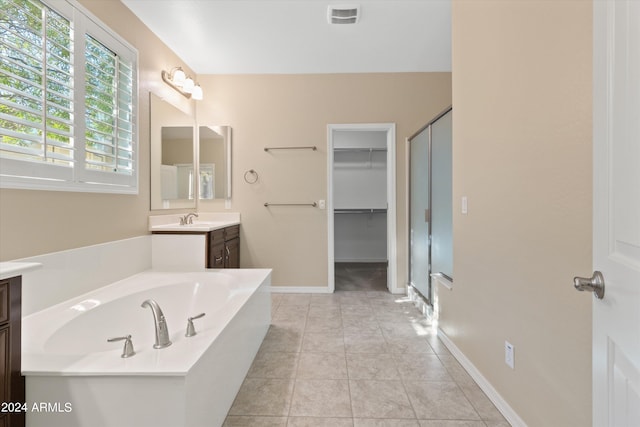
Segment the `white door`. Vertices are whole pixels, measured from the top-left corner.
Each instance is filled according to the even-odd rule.
[[[593,299],[593,426],[640,426],[640,2],[636,0],[594,0],[594,153],[594,205],[593,220],[594,269],[602,272],[605,284],[604,299]]]

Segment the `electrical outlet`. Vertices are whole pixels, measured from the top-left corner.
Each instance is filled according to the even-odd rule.
[[[513,345],[507,341],[505,341],[505,363],[512,369],[514,369],[515,359],[515,349]]]
[[[320,200],[319,199],[318,204],[319,209],[324,209],[326,208],[326,204],[325,200]]]

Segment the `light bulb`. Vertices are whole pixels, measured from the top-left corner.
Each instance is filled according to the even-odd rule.
[[[196,85],[195,85],[192,91],[192,98],[195,100],[202,100],[203,98],[203,91],[200,85],[198,84]]]
[[[187,77],[183,84],[183,91],[187,93],[191,93],[193,91],[195,84],[192,78],[191,77]]]
[[[179,67],[173,72],[172,81],[175,86],[182,87],[185,82],[186,76],[182,68]]]

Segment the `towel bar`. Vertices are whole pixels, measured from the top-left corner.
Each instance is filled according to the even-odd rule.
[[[264,151],[267,152],[271,150],[302,150],[307,149],[315,151],[317,151],[317,147],[315,146],[290,146],[288,147],[264,147]]]
[[[316,207],[317,203],[316,202],[310,203],[273,203],[265,202],[264,205],[265,207],[274,206],[309,206]]]

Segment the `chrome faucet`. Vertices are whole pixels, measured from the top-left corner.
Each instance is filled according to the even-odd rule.
[[[180,218],[180,225],[184,225],[193,224],[193,217],[198,217],[198,214],[193,212],[186,214],[185,216]]]
[[[155,326],[155,343],[153,348],[158,349],[164,348],[169,346],[172,344],[169,338],[169,334],[167,325],[165,317],[161,309],[157,303],[153,299],[149,299],[144,301],[141,305],[142,308],[148,307],[152,310]]]

